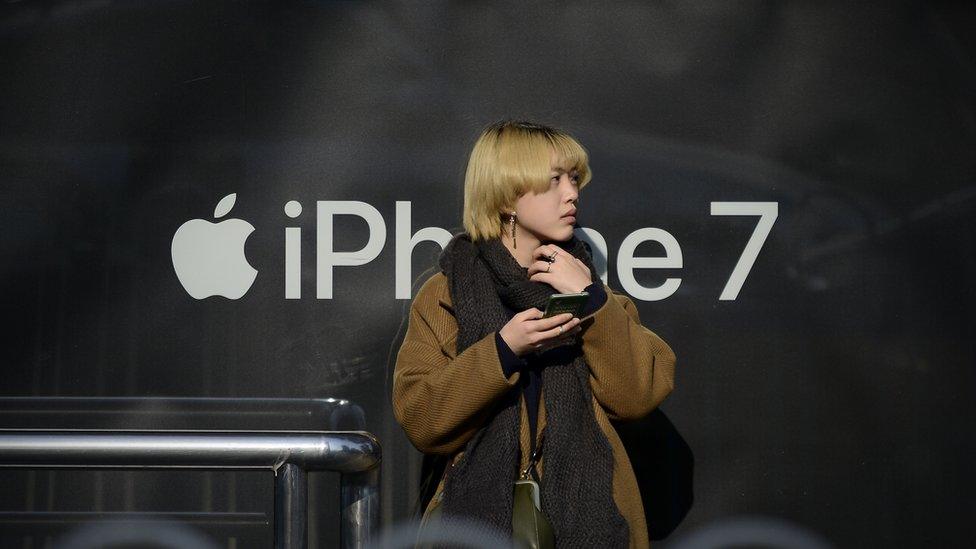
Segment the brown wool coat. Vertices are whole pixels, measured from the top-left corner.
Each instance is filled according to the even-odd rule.
[[[395,417],[416,449],[428,454],[447,454],[457,461],[463,453],[464,446],[489,419],[486,412],[494,401],[518,384],[520,373],[505,377],[492,332],[457,356],[456,349],[457,328],[446,276],[439,272],[425,282],[411,305],[408,329],[397,357],[392,398]],[[641,325],[636,307],[629,298],[606,287],[608,300],[598,311],[583,323],[582,348],[591,372],[590,383],[596,420],[610,443],[613,451],[613,497],[622,515],[630,526],[630,548],[649,548],[647,527],[639,491],[630,461],[609,419],[636,419],[644,416],[658,406],[672,390],[675,355],[662,339]],[[530,431],[524,398],[522,399],[520,471],[528,462]],[[545,425],[545,407],[543,396],[539,403],[538,434]],[[544,451],[537,470],[544,476]],[[442,480],[435,493],[444,489]]]

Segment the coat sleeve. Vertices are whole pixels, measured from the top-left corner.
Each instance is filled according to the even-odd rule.
[[[430,454],[453,454],[465,444],[490,417],[492,405],[504,394],[518,383],[520,372],[505,376],[493,332],[455,356],[457,325],[453,315],[440,306],[425,286],[417,295],[411,305],[406,335],[398,353],[394,372],[392,402],[395,417],[414,446],[422,452]]]
[[[582,346],[584,355],[590,368],[590,381],[592,393],[611,419],[620,420],[634,420],[645,416],[658,406],[672,390],[676,358],[671,348],[657,335],[641,325],[638,312],[634,304],[627,296],[615,293],[607,288],[608,298],[602,307],[591,317],[585,320],[582,335]]]

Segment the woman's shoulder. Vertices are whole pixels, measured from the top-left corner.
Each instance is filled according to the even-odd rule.
[[[427,309],[440,306],[446,307],[449,311],[453,312],[453,307],[451,301],[448,280],[446,276],[443,272],[438,271],[429,277],[421,286],[413,300],[413,306],[422,309]]]
[[[632,304],[632,301],[628,295],[628,294],[621,290],[617,290],[612,288],[608,285],[604,284],[604,288],[608,296],[610,296],[614,298],[618,301],[622,303],[628,303]]]

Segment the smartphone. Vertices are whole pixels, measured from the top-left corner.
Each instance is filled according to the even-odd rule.
[[[564,313],[572,313],[573,317],[578,317],[588,299],[589,295],[586,291],[577,293],[563,294],[554,294],[549,297],[544,314],[544,319]]]

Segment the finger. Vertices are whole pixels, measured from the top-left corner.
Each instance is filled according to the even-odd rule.
[[[560,325],[550,329],[538,332],[539,341],[544,341],[559,337],[567,333],[567,327]]]
[[[559,253],[560,248],[557,246],[549,244],[550,245],[542,245],[535,249],[533,257],[537,258],[541,258],[546,261],[555,254],[557,257],[563,254]]]
[[[572,319],[564,325],[565,332],[564,333],[568,335],[574,335],[580,332],[582,328],[581,323],[583,322],[578,318],[574,318]]]
[[[543,345],[559,345],[571,342],[575,340],[576,336],[580,331],[580,327],[576,327],[565,330],[560,334],[553,338],[543,341]]]
[[[581,331],[581,326],[577,324],[577,325],[565,331],[561,339],[567,340],[565,342],[571,343],[576,341]]]
[[[529,277],[536,273],[540,272],[545,273],[551,270],[552,266],[549,262],[540,260],[532,263],[528,269],[527,273]]]
[[[553,279],[553,272],[537,272],[529,277],[530,281],[541,282],[546,283],[552,285],[551,282]]]
[[[577,318],[574,317],[563,323],[554,327],[558,330],[560,326],[563,329],[562,334],[568,334],[573,330],[579,328],[581,321]]]
[[[566,323],[572,320],[572,313],[562,313],[548,318],[543,318],[535,320],[530,320],[526,322],[530,330],[538,332],[545,331]]]
[[[561,313],[548,318],[544,318],[534,321],[536,323],[534,327],[537,331],[542,331],[557,327],[569,323],[573,318],[572,313]],[[564,330],[567,328],[565,325]]]
[[[515,315],[517,317],[521,320],[529,320],[540,319],[544,316],[544,312],[535,307],[531,307]]]

